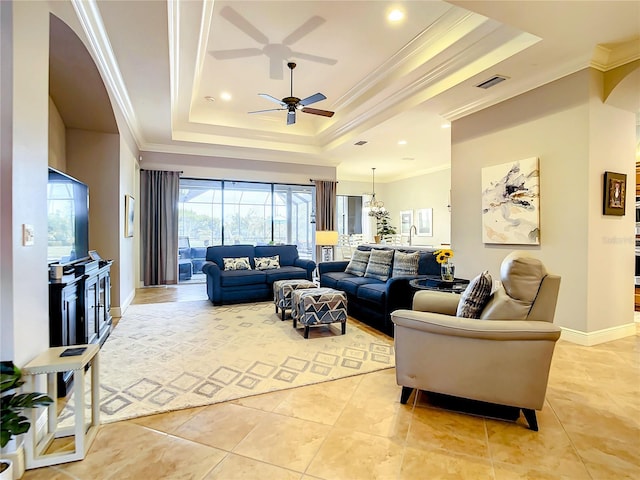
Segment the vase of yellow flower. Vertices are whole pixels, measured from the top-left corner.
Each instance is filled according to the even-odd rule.
[[[451,260],[454,255],[452,249],[440,249],[434,252],[434,254],[436,257],[436,261],[440,264],[441,268],[441,280],[448,282],[453,282],[454,279],[455,267]]]

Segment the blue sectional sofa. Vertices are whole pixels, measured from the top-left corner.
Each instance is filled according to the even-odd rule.
[[[379,247],[384,250],[390,250],[408,253],[418,251],[419,255],[417,274],[413,275],[392,276],[385,281],[365,276],[360,276],[345,272],[349,261],[320,262],[318,266],[321,287],[328,287],[343,291],[347,294],[347,306],[349,315],[393,337],[393,324],[390,317],[391,312],[398,309],[411,309],[413,295],[413,291],[409,284],[410,280],[427,275],[440,275],[440,266],[433,255],[434,249],[401,248]],[[360,245],[357,250],[371,250],[372,246]]]
[[[206,260],[202,268],[206,275],[208,299],[215,305],[269,300],[273,298],[273,282],[278,280],[297,279],[303,279],[312,280],[313,272],[316,266],[314,261],[299,258],[297,247],[293,245],[272,245],[264,246],[242,245],[232,245],[228,246],[212,246],[207,248]],[[248,258],[250,269],[228,269],[243,265],[243,261],[236,260]],[[278,263],[277,269],[272,262],[264,261],[277,256]],[[256,270],[256,258],[261,259],[263,264]],[[225,258],[228,264],[225,270]]]

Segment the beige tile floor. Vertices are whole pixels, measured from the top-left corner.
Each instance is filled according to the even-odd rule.
[[[289,479],[294,480],[330,479],[350,480],[365,479],[594,479],[611,480],[640,478],[640,328],[635,336],[591,347],[582,347],[560,340],[555,352],[545,406],[538,414],[540,432],[528,431],[522,418],[515,423],[451,412],[433,407],[424,394],[413,395],[407,405],[399,405],[400,387],[396,386],[394,369],[224,403],[103,425],[85,460],[26,472],[24,480],[181,479]],[[204,294],[202,285],[139,290],[136,302],[182,301],[200,299]]]

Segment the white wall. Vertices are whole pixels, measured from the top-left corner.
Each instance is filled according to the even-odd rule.
[[[599,331],[633,321],[634,299],[635,250],[635,169],[636,117],[634,113],[603,104],[600,95],[604,91],[603,75],[595,70],[590,70],[589,131],[589,206],[588,210],[589,240],[587,257],[589,267],[587,289],[587,332]],[[606,170],[627,174],[626,216],[603,215],[603,174]],[[640,87],[636,93],[640,96]]]
[[[112,306],[112,316],[121,316],[135,296],[135,288],[140,278],[141,264],[140,249],[141,232],[140,225],[139,168],[137,159],[139,154],[137,147],[131,140],[121,134],[120,139],[120,157],[119,180],[120,190],[118,211],[124,215],[125,209],[125,195],[130,195],[136,200],[134,233],[134,237],[124,237],[124,218],[119,223],[118,229],[119,247],[119,259],[120,263],[119,274],[119,304]]]
[[[12,173],[13,155],[13,130],[12,126],[13,106],[13,64],[12,55],[13,43],[12,4],[8,2],[0,2],[0,226],[0,360],[4,361],[13,359],[14,352],[13,291],[13,233],[12,229],[13,217],[12,209],[13,203]]]
[[[613,248],[605,243],[604,237],[610,235],[623,239],[633,235],[634,221],[633,209],[624,217],[603,217],[602,212],[602,172],[606,170],[627,173],[631,179],[634,171],[633,127],[635,120],[628,112],[605,106],[593,98],[595,94],[592,76],[601,74],[587,69],[455,122],[452,127],[452,244],[458,259],[457,265],[461,276],[471,278],[486,268],[495,276],[505,255],[515,249],[527,250],[542,260],[549,270],[562,276],[562,280],[555,322],[571,330],[585,333],[584,344],[589,343],[588,333],[607,331],[615,337],[627,334],[633,321],[633,245],[622,242]],[[541,246],[490,245],[481,243],[481,171],[483,167],[534,157],[540,158],[540,216]]]
[[[2,358],[13,359],[20,367],[49,347],[46,194],[48,157],[48,72],[49,12],[45,2],[13,2],[13,147],[11,165],[13,178],[11,190],[11,206],[2,205],[12,209],[11,238],[13,251],[11,257],[2,259],[2,269],[8,268],[12,270],[12,312],[5,318],[4,301],[2,322],[4,334],[6,323],[13,324],[13,338],[10,347],[11,351],[4,351],[9,342],[3,340]],[[35,233],[35,244],[31,246],[22,246],[22,224],[32,225]],[[2,230],[6,230],[7,226],[3,221]]]

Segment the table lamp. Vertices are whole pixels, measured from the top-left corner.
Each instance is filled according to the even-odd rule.
[[[338,241],[339,235],[337,231],[328,231],[316,231],[316,245],[321,247],[321,261],[333,261],[333,246],[337,245]]]

